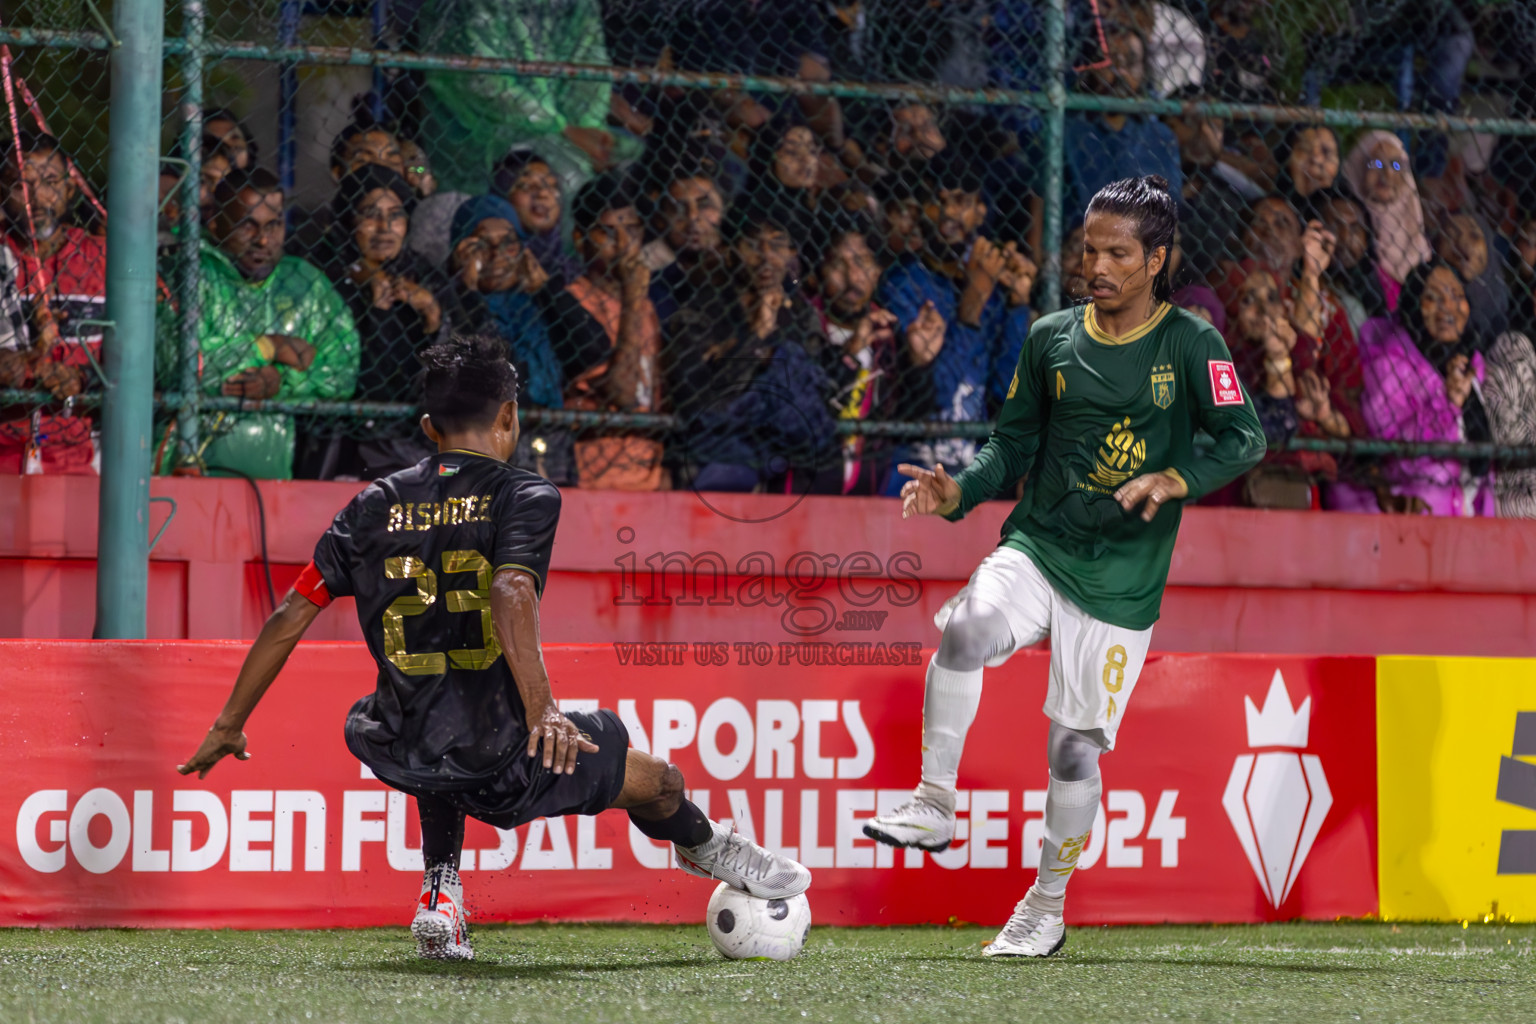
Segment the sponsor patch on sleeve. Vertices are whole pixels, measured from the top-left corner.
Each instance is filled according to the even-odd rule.
[[[1209,365],[1213,404],[1217,406],[1244,404],[1244,396],[1238,381],[1233,363],[1228,361],[1210,360]]]

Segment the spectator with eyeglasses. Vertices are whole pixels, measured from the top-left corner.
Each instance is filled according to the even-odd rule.
[[[454,333],[494,333],[504,340],[519,376],[519,405],[524,408],[562,409],[565,381],[543,313],[558,288],[526,246],[520,232],[518,212],[504,197],[484,194],[465,201],[455,213],[452,224],[451,281],[443,296],[446,317]],[[512,463],[563,485],[576,482],[573,441],[568,431],[529,428],[521,433]]]
[[[400,147],[405,167],[404,176],[416,195],[417,202],[410,219],[410,228],[406,243],[407,247],[435,269],[447,266],[450,254],[449,238],[452,218],[459,205],[470,197],[468,193],[441,190],[427,154],[413,139],[401,138]]]
[[[1423,212],[1406,148],[1397,136],[1384,130],[1366,132],[1351,150],[1344,164],[1343,176],[1369,213],[1374,226],[1379,271],[1389,310],[1395,311],[1402,284],[1413,269],[1431,259],[1434,253],[1425,234]]]

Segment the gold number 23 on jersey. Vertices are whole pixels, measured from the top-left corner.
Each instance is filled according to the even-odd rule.
[[[418,592],[395,599],[383,614],[385,654],[406,675],[431,675],[444,673],[450,665],[457,669],[481,670],[490,667],[502,653],[494,634],[489,593],[493,573],[489,560],[474,550],[451,550],[442,552],[441,563],[444,574],[471,572],[477,573],[477,588],[448,591],[445,597],[447,611],[454,613],[479,612],[483,639],[482,648],[410,654],[406,648],[404,619],[427,612],[438,599],[437,574],[420,559],[413,556],[397,556],[385,560],[385,576],[390,579],[415,579]]]

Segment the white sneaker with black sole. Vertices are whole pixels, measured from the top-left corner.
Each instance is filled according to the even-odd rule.
[[[955,832],[955,815],[926,802],[915,798],[888,813],[870,819],[863,825],[863,834],[892,847],[913,847],[932,852],[943,851],[949,847]]]
[[[1041,894],[1032,886],[1024,898],[1016,904],[1014,912],[1005,926],[983,952],[987,957],[1048,957],[1059,951],[1065,943],[1065,930],[1062,912],[1064,897],[1051,897]]]
[[[473,959],[474,953],[468,939],[466,918],[462,904],[462,884],[455,868],[447,864],[434,866],[425,873],[411,932],[417,943],[418,956],[424,959],[458,961]]]
[[[811,884],[811,871],[798,862],[774,853],[716,822],[711,822],[714,836],[701,846],[689,848],[675,846],[677,865],[684,871],[699,877],[720,881],[761,899],[783,899],[803,893]]]

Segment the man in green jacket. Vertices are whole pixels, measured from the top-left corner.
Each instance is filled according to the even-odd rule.
[[[420,141],[444,187],[476,193],[485,190],[489,169],[514,145],[529,145],[561,179],[563,190],[569,195],[595,173],[601,173],[615,162],[639,155],[636,141],[607,131],[610,110],[623,119],[627,103],[613,111],[611,85],[604,81],[431,71],[425,74],[426,127]],[[445,52],[472,56],[597,65],[609,64],[598,0],[571,0],[556,4],[536,0],[429,0],[420,18],[423,33],[422,52]]]
[[[352,397],[359,364],[359,337],[349,310],[321,271],[301,258],[283,255],[285,195],[275,174],[259,170],[231,172],[215,190],[215,212],[201,250],[200,385],[204,395],[234,397],[255,401],[343,400]],[[223,467],[268,480],[292,477],[295,427],[292,415],[258,411],[205,413],[201,419],[198,461],[207,468]],[[162,373],[180,366],[179,351],[166,333],[162,334]]]

